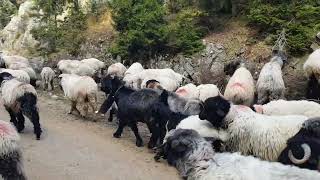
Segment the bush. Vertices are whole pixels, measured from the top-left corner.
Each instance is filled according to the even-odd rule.
[[[167,23],[164,18],[165,16],[165,9],[159,1],[155,0],[145,0],[141,1],[127,0],[119,0],[111,2],[113,20],[115,29],[119,32],[118,36],[116,40],[113,44],[110,50],[112,54],[116,56],[119,55],[123,58],[128,59],[130,56],[130,59],[149,59],[164,51],[166,47],[167,29]]]
[[[17,10],[16,6],[15,6],[8,0],[1,0],[0,3],[0,29],[4,28],[9,22],[11,18],[11,14],[12,16]]]
[[[191,9],[186,9],[180,11],[175,19],[173,19],[169,26],[169,43],[168,45],[172,48],[176,50],[176,52],[181,52],[185,54],[186,55],[191,55],[197,52],[198,52],[204,48],[204,46],[200,40],[203,35],[201,28],[202,27],[197,24],[197,19],[203,15],[204,14],[200,11]]]
[[[273,36],[283,28],[285,28],[287,33],[288,43],[288,49],[291,54],[296,55],[300,55],[308,50],[316,33],[320,30],[320,4],[315,0],[300,0],[288,1],[290,0],[282,1],[258,0],[252,0],[250,3],[248,17],[250,22],[257,27],[261,28],[261,32],[271,33]]]

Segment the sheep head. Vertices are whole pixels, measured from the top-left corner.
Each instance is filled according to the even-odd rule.
[[[212,97],[207,99],[204,103],[203,108],[199,115],[199,118],[202,120],[207,120],[215,127],[220,128],[222,127],[224,123],[224,119],[228,113],[231,107],[231,106],[230,102],[229,102],[222,97],[220,96],[215,96],[217,97]]]
[[[101,90],[107,94],[114,93],[122,86],[124,85],[123,81],[121,80],[116,76],[112,77],[111,75],[108,75],[102,79],[101,84]]]
[[[2,72],[1,74],[0,72],[0,84],[5,80],[9,80],[14,78],[10,73],[6,72]]]

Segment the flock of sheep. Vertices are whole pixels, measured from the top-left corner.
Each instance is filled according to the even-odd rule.
[[[59,84],[65,95],[70,101],[70,114],[76,112],[83,117],[87,116],[90,109],[93,114],[104,114],[110,110],[109,122],[113,120],[113,115],[117,114],[118,127],[113,136],[119,139],[125,126],[129,126],[135,135],[137,147],[143,146],[143,141],[139,133],[137,122],[146,123],[151,134],[147,147],[156,149],[155,160],[167,159],[168,163],[176,167],[184,179],[192,180],[229,179],[269,180],[274,179],[301,179],[316,180],[320,179],[320,105],[316,102],[304,100],[285,101],[285,86],[282,75],[282,68],[286,60],[285,56],[280,52],[274,55],[269,62],[265,64],[255,85],[252,75],[243,62],[233,62],[225,66],[225,72],[230,78],[223,95],[215,84],[202,84],[197,86],[191,83],[181,86],[184,82],[185,77],[171,69],[146,69],[139,63],[132,64],[128,69],[121,63],[115,63],[106,68],[105,63],[95,58],[80,60],[62,60],[58,62],[55,70],[49,67],[44,67],[40,73],[41,83],[37,82],[37,75],[26,58],[19,56],[9,56],[0,54],[0,72],[1,94],[5,108],[10,116],[10,123],[0,120],[0,173],[4,179],[26,179],[21,160],[21,150],[18,145],[19,139],[18,133],[24,129],[25,116],[33,123],[36,139],[40,140],[42,131],[38,112],[36,87],[41,84],[42,88],[50,91],[54,89],[53,81],[56,76],[60,79]],[[303,68],[309,78],[307,94],[307,99],[320,99],[320,49],[313,52],[306,61]],[[107,97],[101,107],[97,108],[97,95],[100,87]]]

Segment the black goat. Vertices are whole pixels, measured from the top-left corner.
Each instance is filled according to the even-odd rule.
[[[109,94],[108,98],[102,105],[98,113],[106,113],[115,101],[118,107],[117,116],[119,120],[119,125],[117,131],[113,135],[114,137],[119,138],[123,132],[123,128],[128,125],[132,130],[136,137],[136,145],[139,147],[143,145],[142,139],[138,131],[137,122],[141,122],[146,123],[152,135],[149,142],[148,147],[152,148],[155,146],[160,135],[160,130],[159,126],[163,126],[165,125],[160,125],[159,121],[154,117],[152,115],[154,111],[157,102],[158,102],[161,91],[157,91],[150,89],[144,89],[136,91],[131,89],[124,86],[124,82],[116,77],[112,78],[109,76],[104,79],[102,83],[102,88],[104,92]]]

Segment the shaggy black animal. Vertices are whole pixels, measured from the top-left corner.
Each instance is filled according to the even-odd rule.
[[[320,171],[320,118],[313,118],[304,122],[303,126],[299,132],[294,136],[287,141],[287,147],[283,151],[279,157],[278,161],[284,164],[297,166],[303,168]],[[302,146],[303,145],[309,147],[311,151],[306,153]],[[306,156],[309,157],[305,161],[301,159]],[[292,157],[290,158],[289,151],[291,150]]]
[[[37,140],[40,140],[41,132],[42,134],[41,126],[39,120],[39,115],[37,105],[37,96],[31,93],[25,93],[25,94],[17,99],[16,100],[15,107],[10,106],[10,107],[5,105],[5,109],[6,109],[10,116],[10,121],[14,124],[17,129],[19,133],[23,131],[25,127],[24,125],[25,121],[24,115],[28,117],[30,119],[34,126],[34,131]],[[3,72],[5,73],[0,73],[0,85],[4,80],[8,80],[13,79],[13,77],[10,73]]]
[[[224,70],[225,74],[231,76],[233,75],[236,70],[237,70],[240,65],[240,61],[236,60],[237,61],[233,61],[226,65],[225,64]]]
[[[212,97],[207,99],[204,103],[203,109],[202,110],[199,115],[199,118],[202,120],[208,120],[214,127],[219,128],[224,126],[223,124],[223,120],[226,115],[229,111],[231,107],[229,102],[222,97],[220,96],[215,96],[217,97]]]
[[[320,85],[315,75],[314,74],[310,76],[308,82],[306,95],[307,99],[320,100]]]
[[[27,179],[24,174],[21,165],[22,161],[21,163],[22,156],[21,158],[21,153],[16,151],[16,152],[11,153],[10,156],[5,156],[1,158],[0,159],[0,178],[1,176],[5,179],[3,180],[25,180]]]
[[[134,133],[136,138],[136,145],[139,147],[143,146],[143,142],[141,137],[138,131],[137,122],[141,122],[146,123],[152,135],[148,144],[149,149],[155,146],[160,135],[159,121],[154,117],[152,116],[153,108],[154,104],[159,101],[159,96],[161,92],[149,89],[145,89],[137,91],[131,89],[124,86],[124,82],[116,77],[114,78],[108,77],[103,80],[102,87],[103,91],[109,94],[107,99],[100,108],[99,113],[103,114],[107,112],[114,102],[116,102],[118,109],[117,116],[119,120],[119,125],[117,131],[113,135],[114,137],[119,138],[123,132],[123,128],[128,125]]]

